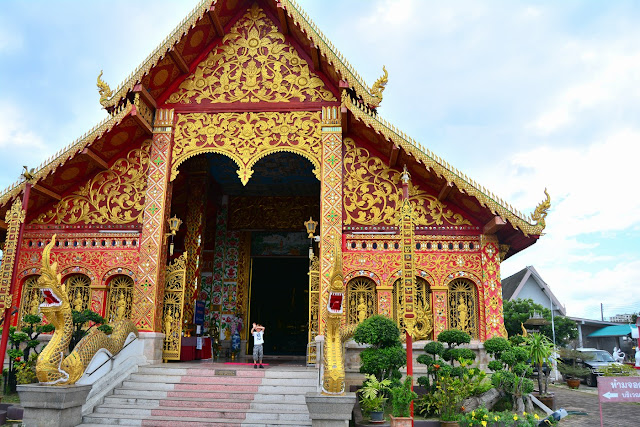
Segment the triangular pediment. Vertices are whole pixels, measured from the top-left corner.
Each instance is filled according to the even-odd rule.
[[[194,72],[183,81],[175,92],[168,97],[167,104],[194,104],[247,102],[251,103],[266,102],[312,102],[337,101],[336,97],[327,87],[322,79],[312,72],[309,64],[285,38],[274,23],[258,5],[254,4],[232,27],[230,31],[196,68]]]

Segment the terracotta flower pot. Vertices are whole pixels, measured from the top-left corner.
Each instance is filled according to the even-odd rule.
[[[393,427],[411,427],[412,425],[412,417],[397,417],[391,416],[391,421],[390,426]]]
[[[574,389],[578,389],[580,384],[580,379],[576,379],[572,378],[571,379],[567,379],[566,382],[569,388]]]
[[[556,406],[555,395],[553,394],[549,394],[545,396],[541,396],[536,394],[535,397],[542,403],[552,410],[556,411]]]

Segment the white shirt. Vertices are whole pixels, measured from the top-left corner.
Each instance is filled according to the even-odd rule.
[[[264,335],[263,331],[255,331],[257,332],[253,332],[254,341],[254,345],[260,345],[264,343]]]

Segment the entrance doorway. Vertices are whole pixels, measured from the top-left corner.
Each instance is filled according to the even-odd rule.
[[[264,345],[265,355],[305,355],[306,351],[308,328],[308,305],[309,301],[308,286],[309,259],[300,257],[288,257],[252,258],[249,329],[254,321],[265,326],[265,341]],[[253,348],[253,337],[249,335],[249,348]]]

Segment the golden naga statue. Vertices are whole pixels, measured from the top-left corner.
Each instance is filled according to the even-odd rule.
[[[385,88],[388,81],[388,73],[385,66],[383,66],[383,74],[374,84],[371,89],[371,94],[378,99],[377,105],[379,105],[383,98],[383,92]]]
[[[100,99],[100,103],[103,107],[107,104],[109,99],[113,96],[113,92],[107,83],[102,80],[101,78],[103,74],[103,70],[102,69],[97,79],[97,86],[99,90]]]
[[[113,355],[120,351],[130,333],[139,334],[132,320],[120,320],[109,324],[114,329],[109,337],[101,331],[93,329],[78,343],[73,351],[65,358],[64,354],[71,340],[73,330],[72,311],[65,285],[61,283],[61,275],[57,273],[57,263],[50,264],[51,250],[55,243],[56,234],[51,241],[44,249],[42,259],[42,272],[36,284],[45,300],[39,308],[49,323],[54,324],[55,330],[49,343],[40,353],[36,363],[36,375],[41,384],[48,385],[71,385],[76,383],[82,376],[88,365],[98,350],[102,348],[107,350]]]
[[[326,311],[326,329],[324,355],[324,374],[322,388],[322,393],[330,395],[340,395],[345,393],[345,371],[343,357],[343,343],[353,335],[356,325],[352,325],[345,327],[341,330],[343,314],[345,289],[343,277],[342,254],[340,245],[342,241],[334,239],[334,265],[330,280],[329,295]]]
[[[547,211],[551,208],[551,200],[546,188],[545,188],[544,192],[547,198],[541,202],[535,209],[533,214],[531,215],[532,220],[536,221],[536,225],[540,225],[542,230],[546,227],[545,219],[547,215]]]

